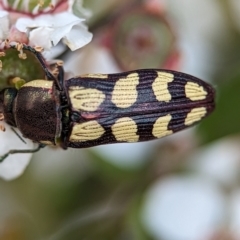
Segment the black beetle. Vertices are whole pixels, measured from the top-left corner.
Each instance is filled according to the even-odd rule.
[[[0,162],[10,154],[17,153],[35,152],[46,145],[57,145],[64,149],[71,148],[82,148],[105,144],[124,142],[137,142],[155,139],[171,134],[197,123],[214,110],[214,90],[210,85],[199,79],[187,74],[169,70],[153,69],[144,69],[115,74],[89,74],[64,80],[63,66],[57,65],[58,74],[56,78],[48,69],[40,52],[28,46],[23,45],[23,49],[33,52],[44,69],[47,79],[33,80],[22,85],[19,90],[15,88],[5,88],[0,93],[0,113],[6,122],[12,126],[18,128],[24,137],[28,138],[39,144],[36,149],[16,150],[11,150],[0,158]]]

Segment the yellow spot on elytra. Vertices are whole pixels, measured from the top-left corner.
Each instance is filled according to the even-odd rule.
[[[103,135],[105,131],[103,127],[96,121],[94,120],[95,121],[90,121],[74,125],[71,133],[69,141],[74,142],[82,142],[86,141],[95,140],[99,138]]]
[[[101,104],[104,100],[105,99],[105,95],[102,91],[92,88],[87,88],[75,86],[69,88],[69,97],[70,97],[73,108],[78,109],[76,110],[91,111],[96,111]]]
[[[92,78],[107,79],[108,77],[108,75],[106,74],[86,74],[79,76],[81,77]]]
[[[171,95],[168,88],[168,83],[172,82],[174,79],[174,75],[170,73],[162,72],[157,72],[158,74],[158,76],[154,81],[152,85],[153,91],[155,96],[158,101],[162,101],[169,102],[171,99]]]
[[[122,108],[127,108],[131,106],[136,102],[138,94],[137,90],[137,86],[139,83],[139,77],[138,73],[131,73],[124,78],[120,78],[115,84],[114,89],[112,93],[112,101],[117,107]]]
[[[170,114],[167,115],[162,117],[160,117],[158,118],[155,123],[154,123],[152,132],[153,136],[157,137],[158,138],[159,138],[169,135],[173,133],[172,130],[168,130],[168,126],[171,119],[172,118]]]
[[[22,87],[29,87],[44,88],[51,89],[53,85],[53,81],[45,80],[35,80],[28,82],[23,85]]]
[[[134,120],[128,117],[118,119],[113,125],[112,128],[112,133],[115,137],[117,141],[136,142],[139,140],[139,136],[137,134],[137,125]]]
[[[199,108],[195,108],[191,110],[192,111],[188,113],[186,118],[185,121],[185,125],[188,126],[200,120],[206,115],[207,111],[205,107],[197,107]]]
[[[207,93],[204,89],[202,85],[201,87],[199,84],[192,82],[187,82],[187,84],[185,86],[185,91],[186,97],[193,101],[196,101],[205,99],[207,95]]]

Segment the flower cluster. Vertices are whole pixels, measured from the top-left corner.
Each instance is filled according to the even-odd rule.
[[[24,44],[43,51],[44,56],[51,56],[56,48],[52,49],[61,41],[69,47],[73,51],[82,47],[91,41],[92,36],[84,22],[86,18],[90,16],[90,12],[83,8],[81,0],[25,0],[21,1],[17,0],[10,1],[0,0],[0,57],[4,57],[0,59],[0,90],[4,88],[10,77],[17,76],[27,81],[37,78],[41,79],[45,76],[39,76],[39,72],[42,72],[39,62],[35,65],[36,57],[29,55],[27,58],[20,48]],[[6,154],[9,150],[16,149],[34,149],[34,144],[30,140],[17,137],[18,130],[15,130],[6,124],[0,126],[0,156]],[[32,154],[27,154],[15,154],[8,157],[7,161],[0,163],[0,177],[10,181],[22,174],[29,162]],[[17,50],[9,49],[12,45],[16,46]],[[18,133],[20,137],[23,134]],[[20,54],[17,56],[19,50]]]
[[[42,1],[19,1],[15,0],[10,5],[9,1],[0,1],[0,37],[1,47],[4,47],[4,42],[7,38],[11,42],[18,42],[27,44],[34,47],[39,46],[46,50],[50,50],[52,47],[57,45],[61,40],[73,51],[83,46],[91,41],[92,35],[88,30],[84,23],[85,19],[79,15],[85,16],[89,13],[82,8],[81,2],[77,1],[46,1],[47,5]],[[74,6],[74,12],[78,12],[78,16],[73,13],[73,8]],[[75,11],[76,7],[77,11]]]

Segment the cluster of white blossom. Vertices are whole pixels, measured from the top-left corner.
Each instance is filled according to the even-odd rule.
[[[82,7],[82,0],[49,0],[51,1],[35,0],[11,1],[2,0],[0,3],[0,49],[4,49],[6,47],[6,43],[9,44],[22,43],[34,47],[39,47],[43,50],[43,54],[54,52],[54,48],[57,48],[58,43],[62,41],[65,44],[73,51],[78,49],[89,43],[92,39],[92,33],[89,32],[85,22],[86,18],[90,16],[90,12]],[[8,157],[7,161],[0,163],[0,177],[9,180],[13,179],[21,175],[31,159],[31,154],[15,154]],[[10,128],[7,124],[4,124],[6,129],[5,132],[0,131],[0,156],[4,154],[11,149],[30,149],[34,147],[34,144],[30,141],[26,140],[26,143],[23,143]]]

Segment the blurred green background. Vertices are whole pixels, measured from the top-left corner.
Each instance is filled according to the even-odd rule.
[[[232,196],[239,192],[240,167],[240,140],[239,136],[240,128],[240,23],[240,1],[224,0],[196,0],[140,1],[94,0],[84,0],[84,6],[93,12],[88,21],[88,26],[94,37],[92,43],[75,53],[67,52],[61,55],[65,61],[66,71],[72,71],[76,75],[83,73],[104,72],[108,73],[147,67],[176,69],[193,75],[213,84],[216,90],[216,111],[196,127],[155,142],[117,146],[110,145],[91,149],[65,151],[57,149],[47,148],[33,155],[32,161],[22,176],[11,182],[0,180],[0,239],[6,240],[19,239],[70,240],[85,239],[115,239],[119,240],[138,239],[180,240],[215,239],[240,239],[240,233],[236,230],[240,223],[240,214],[232,216],[230,209],[234,207]],[[177,194],[176,186],[169,184],[166,194],[173,194],[169,205],[162,205],[163,196],[159,193],[159,198],[151,192],[161,188],[171,178],[187,181],[182,186],[182,193],[187,190],[189,182],[193,184],[197,178],[199,183],[191,186],[197,190],[199,185],[214,186],[217,192],[212,199],[214,207],[222,198],[224,203],[212,216],[207,204],[202,208],[201,196],[205,198],[204,193],[199,197],[194,194],[185,195],[185,200]],[[189,202],[189,209],[182,204],[183,210],[179,212],[171,210],[179,204],[178,195],[184,203]],[[155,215],[150,213],[149,207],[152,203],[152,198],[160,200],[154,205]],[[206,214],[199,216],[194,211],[199,208]],[[190,230],[195,230],[195,235]]]

